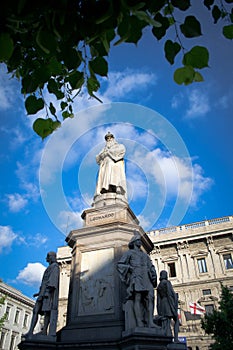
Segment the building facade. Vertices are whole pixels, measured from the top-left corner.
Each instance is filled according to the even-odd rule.
[[[185,338],[188,350],[207,350],[212,342],[211,337],[206,335],[201,327],[201,315],[192,314],[189,304],[196,303],[205,308],[206,312],[212,312],[213,308],[218,307],[221,291],[221,283],[233,289],[233,216],[227,216],[219,218],[156,230],[147,233],[154,245],[154,249],[151,253],[151,258],[159,276],[160,270],[168,270],[169,278],[176,292],[179,296],[180,329],[179,336]],[[59,307],[58,329],[62,328],[66,322],[66,314],[71,263],[71,249],[68,247],[60,247],[57,252],[57,256],[60,267],[60,284]]]
[[[149,232],[147,233],[154,244],[154,249],[151,255],[152,260],[159,274],[161,270],[167,270],[169,274],[169,278],[175,290],[179,296],[179,307],[181,322],[179,335],[187,339],[188,350],[208,350],[211,342],[211,338],[205,334],[201,326],[201,315],[193,315],[191,312],[190,303],[196,303],[205,308],[205,313],[210,313],[218,304],[221,292],[221,283],[233,290],[233,216],[228,216],[209,220],[203,221],[180,226],[171,227]]]
[[[4,296],[5,300],[4,305],[0,306],[0,318],[4,315],[6,315],[6,320],[5,318],[4,324],[0,332],[0,350],[13,350],[17,349],[17,345],[21,342],[21,336],[26,333],[29,329],[30,324],[32,316],[32,312],[33,308],[35,302],[31,299],[24,295],[18,290],[0,281],[0,296]],[[39,324],[38,326],[37,326],[40,331]]]

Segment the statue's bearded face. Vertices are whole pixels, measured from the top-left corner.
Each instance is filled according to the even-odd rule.
[[[107,137],[106,143],[108,147],[111,146],[114,142],[114,138],[112,137]]]

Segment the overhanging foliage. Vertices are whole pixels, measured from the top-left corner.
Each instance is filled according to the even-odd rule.
[[[182,44],[182,38],[196,38],[202,35],[201,23],[194,15],[185,15],[191,5],[191,0],[68,0],[21,0],[17,1],[10,0],[2,2],[0,16],[1,25],[0,40],[0,61],[6,64],[9,73],[14,77],[20,79],[21,85],[21,92],[25,97],[25,106],[28,114],[34,114],[44,109],[45,117],[36,120],[33,126],[35,132],[43,138],[47,136],[60,126],[61,122],[58,118],[58,112],[52,102],[44,100],[45,91],[55,96],[60,103],[60,109],[63,120],[73,116],[72,101],[85,88],[90,96],[99,100],[96,93],[100,87],[98,76],[108,76],[108,66],[107,57],[112,45],[118,45],[123,42],[137,44],[143,35],[144,28],[149,27],[157,40],[166,38],[164,49],[165,56],[169,63],[173,65],[178,54],[183,65],[174,72],[174,79],[176,83],[185,85],[195,82],[201,82],[203,78],[199,70],[208,67],[209,57],[208,48],[200,46],[194,46],[188,53]],[[233,12],[230,5],[233,0],[203,0],[204,4],[213,18],[213,23],[217,23],[221,19],[225,19],[222,31],[223,36],[228,39],[233,39]],[[183,14],[183,22],[179,24],[176,18],[177,11]],[[169,38],[170,33],[173,40]]]

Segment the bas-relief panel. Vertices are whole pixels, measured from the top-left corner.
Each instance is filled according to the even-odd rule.
[[[79,299],[78,316],[114,313],[114,249],[111,248],[88,252],[83,252],[81,260],[80,287]]]

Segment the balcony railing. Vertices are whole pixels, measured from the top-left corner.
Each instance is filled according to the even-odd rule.
[[[173,233],[182,231],[193,230],[212,225],[217,225],[232,221],[233,221],[233,216],[224,216],[226,217],[217,218],[203,221],[187,224],[179,226],[173,226],[165,228],[157,229],[159,230],[153,230],[146,233],[151,236],[152,236],[164,234]]]

